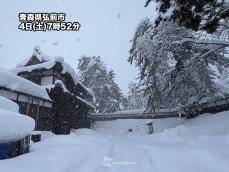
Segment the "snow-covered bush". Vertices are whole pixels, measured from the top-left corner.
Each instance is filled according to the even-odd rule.
[[[27,116],[13,112],[12,112],[5,110],[0,109],[0,142],[2,143],[12,141],[16,141],[23,138],[24,137],[32,132],[35,126],[35,121],[31,118]]]

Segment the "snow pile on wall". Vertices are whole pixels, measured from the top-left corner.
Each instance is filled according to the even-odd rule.
[[[7,88],[14,91],[17,91],[29,94],[42,98],[49,100],[51,100],[50,99],[46,90],[42,87],[30,81],[16,75],[4,70],[0,70],[0,78],[5,78],[0,80],[0,86],[3,87]]]
[[[0,108],[0,143],[11,141],[15,141],[20,139],[29,134],[32,132],[35,126],[35,121],[31,118],[27,116],[23,115],[17,113],[4,110],[1,110]]]
[[[14,112],[19,112],[19,106],[14,102],[4,97],[0,96],[0,109],[7,110]]]
[[[174,138],[181,137],[193,137],[201,135],[209,136],[224,135],[229,135],[229,124],[228,126],[229,118],[229,111],[224,111],[226,112],[222,112],[215,114],[205,114],[200,116],[193,119],[187,120],[181,125],[169,130],[165,130],[163,134],[166,137]]]

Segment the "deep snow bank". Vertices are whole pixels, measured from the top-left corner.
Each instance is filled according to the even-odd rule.
[[[185,125],[189,127],[199,128],[198,129],[199,134],[217,135],[229,134],[229,111],[224,111],[226,112],[222,112],[215,114],[205,114],[191,120],[186,121]]]
[[[229,124],[228,126],[229,120],[229,111],[224,111],[226,112],[222,112],[214,114],[204,114],[198,117],[184,121],[184,123],[174,128],[170,129],[166,129],[162,134],[162,136],[168,137],[176,139],[178,137],[193,137],[210,136],[229,135]]]
[[[219,113],[215,114],[204,114],[198,117],[192,119],[176,118],[157,119],[153,119],[154,123],[154,131],[163,135],[167,135],[170,137],[173,135],[179,135],[184,137],[198,135],[218,135],[229,134],[229,111]],[[119,120],[105,121],[99,121],[95,122],[92,126],[97,131],[113,134],[125,134],[129,133],[129,134],[133,133],[138,134],[146,134],[148,131],[148,127],[145,125],[146,119],[117,119]],[[132,129],[132,133],[128,132],[129,129]]]
[[[146,134],[148,131],[148,126],[145,125],[145,122],[149,120],[146,119],[117,119],[119,120],[105,121],[98,121],[93,124],[95,125],[91,125],[94,127],[94,130],[107,133],[114,134],[128,134],[126,133],[132,134],[130,133],[139,134]],[[174,127],[184,122],[185,120],[186,119],[174,118],[169,118],[165,119],[154,119],[154,131],[157,132],[161,132],[165,130],[166,129]],[[132,132],[129,132],[129,129],[132,129]]]
[[[76,170],[82,172],[91,172],[95,171],[104,172],[108,171],[121,172],[131,171],[136,172],[142,171],[147,172],[222,172],[228,172],[229,152],[229,128],[228,124],[229,120],[229,112],[214,114],[206,114],[194,119],[185,120],[173,119],[167,119],[155,120],[155,127],[164,124],[160,126],[161,132],[150,135],[140,133],[136,135],[133,133],[138,133],[137,130],[133,130],[132,134],[128,135],[128,129],[137,125],[145,125],[145,120],[122,120],[99,122],[94,130],[86,129],[80,129],[69,135],[55,135],[47,138],[40,142],[33,144],[32,152],[10,160],[0,161],[0,171],[12,171],[23,172],[27,171],[36,172],[48,172],[52,171],[59,172],[75,172]],[[125,164],[113,164],[109,167],[102,165],[105,157],[111,158],[111,162],[122,162]],[[124,162],[134,162],[134,165],[128,165]],[[123,133],[120,135],[115,133]]]
[[[11,141],[15,141],[20,139],[29,134],[32,132],[35,126],[35,123],[33,119],[27,116],[13,112],[8,111],[0,109],[0,143],[5,142]]]

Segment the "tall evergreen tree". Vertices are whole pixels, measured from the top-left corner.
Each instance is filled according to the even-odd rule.
[[[131,82],[129,85],[128,102],[128,109],[145,109],[147,104],[147,99],[144,95],[144,91],[139,88],[137,83]]]
[[[80,74],[81,82],[87,87],[92,89],[94,93],[95,100],[95,104],[99,113],[103,113],[112,112],[119,110],[123,107],[122,104],[124,99],[120,89],[118,85],[115,81],[115,75],[114,71],[108,71],[107,67],[106,66],[102,61],[100,57],[92,56],[94,57],[84,56],[79,59],[78,69]]]

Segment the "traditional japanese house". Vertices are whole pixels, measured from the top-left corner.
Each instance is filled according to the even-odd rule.
[[[43,88],[46,88],[53,105],[52,108],[54,115],[52,119],[52,132],[59,134],[65,134],[69,133],[71,129],[90,127],[90,122],[88,118],[88,114],[94,110],[94,106],[89,102],[92,102],[93,98],[91,91],[82,84],[79,80],[76,74],[72,68],[68,64],[64,62],[63,58],[59,57],[54,60],[50,60],[38,47],[35,47],[33,54],[30,58],[27,59],[16,68],[10,71],[21,77],[39,85]]]

